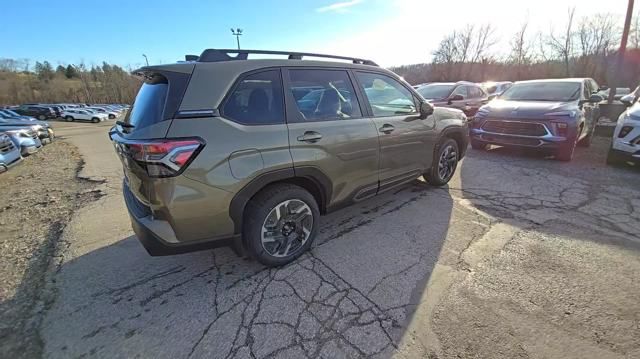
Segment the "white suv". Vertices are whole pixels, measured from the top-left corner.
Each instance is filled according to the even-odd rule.
[[[66,121],[70,122],[79,120],[80,121],[89,121],[95,123],[99,123],[99,122],[107,120],[108,116],[107,114],[92,111],[83,109],[68,109],[62,112],[62,116]]]
[[[632,162],[640,165],[640,103],[634,95],[630,94],[623,98],[627,104],[634,103],[627,110],[620,115],[614,133],[611,147],[607,157],[607,164],[616,164],[626,162]]]

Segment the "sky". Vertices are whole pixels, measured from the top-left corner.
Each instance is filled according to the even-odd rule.
[[[609,13],[622,19],[626,10],[627,0],[353,0],[230,0],[158,0],[152,1],[130,0],[92,1],[88,0],[4,0],[0,32],[0,58],[29,58],[32,62],[47,60],[54,65],[73,63],[98,64],[104,61],[134,68],[144,64],[144,53],[151,64],[166,63],[184,59],[184,54],[199,54],[206,48],[236,48],[236,40],[229,28],[242,28],[241,48],[317,52],[372,59],[383,66],[429,62],[435,49],[443,36],[468,24],[493,24],[499,42],[493,49],[497,52],[507,52],[510,38],[524,21],[528,21],[531,35],[539,31],[547,32],[552,28],[563,28],[569,7],[576,6],[576,17],[587,16],[597,13]]]

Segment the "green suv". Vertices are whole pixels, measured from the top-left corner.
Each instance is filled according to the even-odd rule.
[[[319,227],[320,215],[371,197],[412,181],[421,176],[429,183],[437,186],[446,184],[451,178],[468,145],[467,119],[460,110],[433,107],[398,76],[368,60],[316,54],[249,50],[225,50],[207,49],[199,56],[188,55],[186,61],[173,64],[144,67],[134,72],[144,80],[134,104],[124,120],[111,129],[110,135],[124,168],[124,195],[135,233],[151,255],[166,255],[229,245],[240,254],[247,253],[265,265],[276,266],[288,263],[310,248]],[[247,59],[252,54],[284,55],[285,59]],[[338,59],[343,61],[302,60],[309,57]]]

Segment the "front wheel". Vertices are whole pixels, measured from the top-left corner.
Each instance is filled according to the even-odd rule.
[[[65,118],[67,122],[73,122],[74,120],[75,119],[71,116],[66,116]]]
[[[279,266],[289,263],[309,249],[316,235],[320,216],[318,206],[313,196],[306,190],[298,186],[287,184],[278,184],[268,187],[259,192],[247,205],[244,218],[243,238],[250,255],[263,264],[269,266]]]
[[[459,156],[459,149],[456,141],[450,138],[443,138],[440,142],[434,155],[433,163],[430,170],[423,175],[426,181],[430,184],[436,186],[441,186],[447,184],[454,174],[457,167]]]
[[[43,121],[46,120],[46,116],[44,115],[40,115],[39,114],[38,119]]]

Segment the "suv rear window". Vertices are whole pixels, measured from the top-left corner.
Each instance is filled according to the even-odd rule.
[[[135,130],[149,126],[159,122],[173,118],[179,106],[190,76],[187,74],[175,72],[163,72],[162,74],[158,73],[148,73],[144,74],[144,81],[139,91],[128,115],[126,122],[134,126],[132,130]]]

